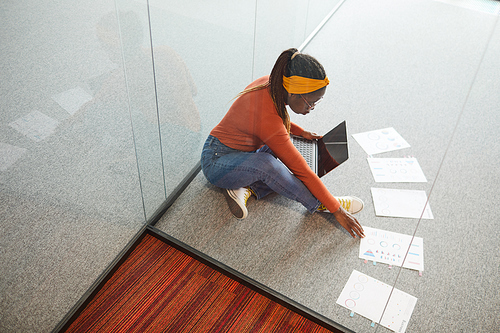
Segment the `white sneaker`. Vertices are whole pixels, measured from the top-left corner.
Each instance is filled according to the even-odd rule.
[[[226,189],[224,192],[225,197],[231,212],[235,217],[239,219],[245,219],[248,215],[248,211],[246,205],[248,200],[252,194],[251,190],[248,188],[240,188],[235,190],[231,189]]]
[[[362,200],[356,197],[352,196],[345,196],[341,197],[336,197],[336,198],[340,203],[341,206],[348,212],[352,214],[355,214],[359,212],[364,208],[364,204]],[[317,211],[320,212],[329,212],[329,210],[322,204],[318,207]]]

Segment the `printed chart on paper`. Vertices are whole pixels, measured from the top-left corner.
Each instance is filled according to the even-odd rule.
[[[353,270],[350,277],[337,300],[337,304],[374,322],[378,323],[383,314],[380,324],[385,327],[393,331],[400,333],[405,332],[417,301],[417,298],[402,291],[394,288],[391,295],[392,286],[375,279],[358,271]]]
[[[365,233],[365,237],[360,240],[359,258],[372,261],[398,266],[402,266],[406,268],[420,271],[424,271],[424,258],[423,239],[419,237],[414,237],[412,242],[412,236],[373,228],[363,226]]]

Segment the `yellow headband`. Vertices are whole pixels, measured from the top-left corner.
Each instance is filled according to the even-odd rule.
[[[312,79],[299,76],[293,76],[289,77],[283,76],[283,86],[289,93],[294,94],[305,94],[313,92],[324,87],[328,85],[329,83],[328,77],[325,76],[325,79],[322,80],[318,79]]]

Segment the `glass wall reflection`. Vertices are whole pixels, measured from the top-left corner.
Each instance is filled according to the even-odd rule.
[[[41,3],[31,0],[0,4],[0,51],[0,84],[2,95],[0,102],[0,205],[2,227],[0,231],[0,253],[1,331],[49,331],[64,316],[126,245],[151,217],[198,162],[203,142],[210,131],[222,118],[234,97],[256,77],[268,74],[274,60],[283,50],[292,46],[298,47],[337,1],[277,2],[247,1],[190,2],[131,0],[84,1],[77,3]]]
[[[6,36],[2,38],[2,76],[8,79],[2,81],[2,124],[1,137],[5,159],[2,166],[2,185],[5,191],[30,196],[51,204],[72,207],[86,214],[109,220],[143,222],[141,203],[130,118],[127,106],[126,93],[122,88],[124,79],[120,61],[116,64],[102,46],[102,30],[98,23],[101,19],[99,12],[86,10],[86,15],[79,15],[77,8],[69,10],[72,15],[47,5],[29,7],[10,8],[5,22],[7,27],[18,26],[18,34],[12,34],[12,30],[4,28]],[[110,1],[107,7],[101,4],[101,9],[105,8],[114,14],[114,5]],[[115,82],[105,82],[100,78],[112,75]],[[30,14],[32,19],[19,21],[19,17]],[[105,92],[104,87],[115,90]],[[47,20],[45,14],[53,19]]]
[[[351,136],[349,168],[339,169],[335,178],[324,177],[329,187],[341,192],[355,193],[369,203],[359,217],[363,226],[377,229],[366,236],[365,258],[372,258],[363,262],[361,248],[354,245],[351,255],[334,259],[329,271],[335,273],[335,280],[316,277],[317,285],[340,284],[331,288],[334,300],[340,300],[331,311],[330,318],[357,332],[383,332],[400,331],[413,332],[473,330],[486,331],[494,330],[495,322],[491,317],[498,302],[487,295],[499,293],[492,278],[499,262],[486,253],[497,244],[498,236],[484,231],[490,224],[485,212],[464,213],[464,209],[484,201],[471,193],[487,193],[493,199],[495,189],[478,180],[479,174],[497,174],[486,161],[498,161],[497,145],[490,141],[496,132],[487,124],[495,123],[498,95],[489,94],[499,81],[492,79],[500,69],[491,56],[498,54],[499,4],[494,1],[437,1],[413,2],[352,0],[345,3],[305,50],[321,59],[332,81],[321,107],[329,106],[327,110],[319,109],[301,122],[309,127],[320,126],[320,133],[327,131],[332,124],[345,119],[352,134],[393,127],[411,144],[409,148],[370,156]],[[377,182],[367,162],[367,157],[398,159],[411,156],[417,159],[427,178],[425,183],[399,182]],[[418,201],[375,204],[376,198],[389,199],[373,195],[373,188],[425,191],[434,219],[428,219],[428,211],[418,211],[410,219],[400,212]],[[423,252],[416,241],[400,249],[393,233],[423,238]],[[394,256],[401,256],[408,267],[400,269]],[[378,284],[378,288],[363,283],[367,277]],[[393,164],[391,172],[400,172],[399,166]],[[307,292],[304,288],[293,296],[298,297]],[[469,262],[465,268],[456,261],[460,257],[460,262]],[[424,30],[420,29],[423,21],[428,22]],[[372,328],[371,321],[382,323]],[[484,313],[474,312],[479,307]],[[490,182],[497,176],[488,176]],[[327,259],[335,255],[329,252]]]
[[[223,1],[215,4],[210,2],[186,2],[181,4],[171,1],[150,1],[151,26],[158,104],[166,194],[170,195],[179,183],[198,162],[202,145],[208,133],[224,112],[225,106],[237,93],[239,88],[251,79],[251,71],[253,51],[254,1],[235,2]]]
[[[139,101],[136,96],[142,93],[149,95],[153,88],[151,70],[143,75],[124,70],[133,58],[131,43],[122,44],[123,40],[132,40],[141,34],[137,25],[125,24],[129,38],[119,38],[121,31],[115,1],[88,1],[76,3],[44,3],[33,1],[9,2],[0,4],[0,50],[0,83],[2,94],[0,101],[0,209],[1,213],[0,254],[1,331],[49,331],[77,301],[146,222],[137,160],[136,147],[146,135],[134,137],[138,121],[132,121],[138,110],[130,105],[145,104],[154,99],[154,95]],[[135,81],[146,81],[144,92],[134,86],[127,87],[127,74]],[[148,146],[159,144],[148,138]],[[150,168],[162,171],[161,165]],[[151,68],[151,60],[143,66]]]

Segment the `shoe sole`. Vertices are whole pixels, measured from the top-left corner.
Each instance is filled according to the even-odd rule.
[[[351,212],[351,214],[356,214],[363,210],[364,206],[364,202],[360,199],[356,197],[351,197],[353,198],[360,202],[361,204],[361,208],[355,212]]]
[[[228,190],[224,190],[224,192],[223,192],[229,207],[229,209],[234,216],[239,219],[243,219],[247,217],[248,213],[246,207],[241,207],[236,198],[232,196],[234,195]]]

